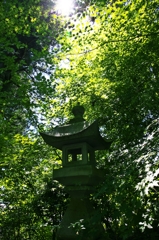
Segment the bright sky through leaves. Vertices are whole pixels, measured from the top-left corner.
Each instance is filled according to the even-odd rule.
[[[74,5],[74,1],[72,0],[58,0],[56,5],[56,9],[58,12],[59,13],[63,15],[67,15],[66,16],[70,14],[70,13],[73,9]]]

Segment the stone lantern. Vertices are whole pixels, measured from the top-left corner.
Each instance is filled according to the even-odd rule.
[[[65,213],[59,229],[57,235],[57,240],[65,240],[88,239],[95,240],[99,238],[103,231],[102,226],[99,222],[93,226],[91,226],[91,219],[93,215],[93,208],[89,200],[90,195],[93,191],[96,185],[100,183],[103,179],[103,172],[96,168],[95,153],[96,150],[100,150],[109,149],[111,142],[102,138],[100,134],[98,125],[96,121],[90,124],[83,119],[84,109],[82,106],[79,105],[74,107],[72,111],[74,115],[74,118],[70,120],[68,124],[64,125],[54,128],[52,132],[48,133],[40,133],[46,143],[62,151],[62,168],[53,171],[53,178],[58,181],[65,186],[65,190],[69,193],[70,197],[70,203]],[[79,231],[75,228],[71,227],[72,224],[79,222],[84,221],[84,230]],[[92,231],[93,235],[89,238]]]

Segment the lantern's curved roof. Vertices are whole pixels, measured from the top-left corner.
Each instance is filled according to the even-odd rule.
[[[85,142],[89,144],[95,150],[102,150],[107,149],[111,146],[111,141],[105,140],[102,138],[99,132],[99,129],[97,121],[96,121],[91,124],[85,121],[81,121],[83,122],[79,122],[66,125],[57,127],[52,130],[54,131],[47,133],[40,133],[44,140],[47,144],[58,149],[62,150],[62,147],[66,145],[81,143]]]

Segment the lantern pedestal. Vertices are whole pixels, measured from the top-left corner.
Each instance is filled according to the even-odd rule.
[[[57,180],[65,186],[65,190],[69,193],[70,197],[70,202],[68,207],[61,222],[60,227],[57,234],[57,240],[75,240],[79,239],[86,240],[91,238],[91,240],[102,239],[102,235],[104,231],[101,223],[96,219],[95,212],[91,203],[89,199],[90,197],[90,193],[93,193],[95,186],[101,182],[103,178],[103,172],[90,165],[80,166],[60,169],[58,170],[54,170],[54,179]]]

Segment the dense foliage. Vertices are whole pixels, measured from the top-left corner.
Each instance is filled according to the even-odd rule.
[[[0,16],[1,22],[0,55],[0,149],[0,174],[1,178],[0,207],[1,214],[0,221],[0,229],[1,239],[56,239],[56,231],[66,206],[68,196],[63,192],[63,187],[53,180],[53,168],[59,167],[61,162],[61,153],[45,145],[38,135],[38,127],[47,130],[71,117],[70,110],[78,101],[86,108],[85,119],[91,121],[98,119],[102,135],[113,140],[110,152],[102,151],[96,154],[98,168],[106,169],[105,180],[93,196],[95,206],[101,210],[103,224],[105,228],[107,239],[127,239],[131,240],[148,239],[158,239],[159,235],[158,225],[159,221],[158,185],[159,143],[159,57],[159,0],[146,1],[142,0],[122,1],[77,1],[75,13],[66,18],[57,15],[54,9],[55,2],[38,0],[20,1],[14,0],[0,2],[1,10]]]
[[[65,204],[67,198],[63,192],[63,188],[52,181],[52,175],[53,169],[60,160],[60,156],[56,152],[51,154],[50,149],[46,147],[37,135],[38,131],[37,127],[41,122],[46,111],[47,99],[53,98],[55,81],[53,81],[54,59],[54,55],[57,51],[56,46],[58,43],[56,39],[58,35],[62,30],[61,25],[57,16],[53,10],[54,4],[52,1],[43,1],[39,0],[35,1],[1,1],[0,6],[1,11],[0,16],[1,25],[0,40],[0,122],[0,187],[0,208],[1,212],[0,217],[0,239],[49,239],[54,238],[56,227],[59,223]],[[48,200],[52,197],[52,201]],[[62,206],[59,205],[62,201]]]

